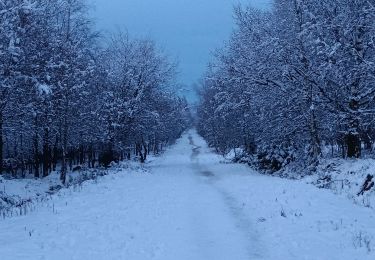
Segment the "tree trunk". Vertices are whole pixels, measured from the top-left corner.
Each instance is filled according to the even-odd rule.
[[[310,123],[310,148],[309,155],[310,159],[309,166],[311,167],[311,171],[315,172],[317,167],[319,163],[319,158],[321,155],[321,146],[317,125],[317,121],[315,111],[316,110],[312,109],[310,117],[311,122]]]
[[[1,111],[0,114],[0,176],[3,172],[3,116]]]
[[[62,156],[62,164],[60,176],[60,179],[63,185],[65,185],[66,181],[67,166],[66,157],[66,152],[64,148],[63,147]]]
[[[35,178],[39,178],[40,177],[39,168],[39,146],[38,137],[37,133],[35,133],[34,138],[34,176]]]
[[[25,178],[26,173],[25,172],[26,168],[25,161],[25,153],[24,148],[23,135],[21,132],[20,139],[21,155],[21,174],[22,178]]]
[[[358,134],[354,133],[349,133],[346,138],[347,146],[347,156],[350,158],[359,158],[361,154],[361,141]]]
[[[49,140],[49,130],[47,126],[44,130],[43,145],[43,177],[47,177],[49,174],[50,155]]]
[[[67,149],[68,139],[67,141],[68,135],[68,126],[67,111],[65,111],[63,122],[63,127],[62,125],[63,130],[62,137],[62,143],[61,141],[62,147],[62,165],[61,170],[60,179],[63,185],[67,184],[66,183],[67,167]]]
[[[145,162],[147,158],[148,153],[148,149],[147,144],[143,141],[145,140],[142,140],[143,150],[144,150],[142,163],[146,163]]]
[[[348,150],[346,155],[350,158],[359,158],[361,155],[361,148],[360,125],[360,109],[359,90],[361,85],[362,77],[362,72],[356,71],[353,76],[354,80],[351,86],[350,93],[349,110],[350,108],[349,117],[349,123],[347,131],[346,141]],[[365,59],[364,56],[365,51],[363,38],[365,33],[364,26],[360,25],[356,29],[354,46],[353,46],[357,53],[354,56],[356,66],[361,66]]]
[[[347,152],[347,156],[350,158],[359,158],[361,155],[361,140],[359,130],[359,125],[360,125],[358,117],[359,103],[356,99],[357,98],[352,98],[350,102],[350,106],[351,114],[350,113],[348,132],[346,136]],[[356,85],[358,84],[357,82]]]
[[[39,147],[38,130],[38,119],[37,115],[35,115],[34,120],[34,135],[33,139],[34,151],[34,176],[35,178],[39,178],[40,177],[39,168]]]
[[[58,158],[58,154],[59,150],[58,149],[58,145],[59,141],[57,135],[56,138],[55,143],[53,148],[52,163],[52,170],[55,171],[56,171]]]
[[[139,156],[140,160],[141,163],[145,163],[145,162],[147,158],[147,152],[148,154],[147,146],[144,141],[143,138],[141,143],[137,143],[136,146],[137,156]]]
[[[82,165],[84,164],[85,160],[85,150],[83,144],[81,144],[79,150],[79,164]]]
[[[91,168],[91,164],[93,160],[93,148],[91,143],[88,147],[88,167]]]

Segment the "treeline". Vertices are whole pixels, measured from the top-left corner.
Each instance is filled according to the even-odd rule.
[[[227,45],[218,51],[203,80],[202,101],[198,112],[199,118],[198,129],[210,144],[224,154],[234,148],[241,148],[248,156],[252,156],[262,168],[275,171],[292,162],[299,162],[309,173],[314,172],[321,158],[329,153],[338,156],[359,158],[365,149],[372,151],[375,135],[374,121],[375,73],[375,1],[339,0],[322,1],[318,0],[274,0],[272,11],[265,11],[240,7],[235,8],[236,27]]]
[[[90,167],[101,165],[108,166],[110,162],[128,158],[135,154],[143,163],[150,152],[158,153],[163,146],[179,137],[189,123],[190,115],[186,101],[173,95],[170,87],[174,84],[176,65],[149,40],[132,40],[125,34],[120,33],[107,40],[108,44],[102,48],[104,40],[95,31],[84,0],[14,0],[0,2],[0,173],[10,173],[20,178],[32,173],[36,177],[45,177],[55,170],[61,172],[61,180],[65,184],[67,171],[77,165],[86,165]]]

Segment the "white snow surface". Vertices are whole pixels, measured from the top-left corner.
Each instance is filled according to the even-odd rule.
[[[27,215],[0,220],[0,260],[21,259],[107,259],[146,260],[150,259],[171,260],[210,260],[293,259],[336,260],[375,259],[375,215],[373,209],[353,204],[350,200],[301,181],[294,181],[261,175],[244,165],[225,163],[223,158],[211,151],[195,131],[191,130],[163,155],[152,160],[143,170],[127,170],[92,181],[85,182],[80,190],[62,190]]]

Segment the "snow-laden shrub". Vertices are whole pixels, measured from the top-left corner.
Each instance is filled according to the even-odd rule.
[[[226,155],[226,158],[230,158],[231,161],[236,163],[247,164],[252,165],[254,161],[253,155],[248,153],[246,150],[242,149],[233,149],[231,152]]]
[[[227,159],[235,163],[247,164],[260,170],[267,173],[273,173],[278,172],[283,170],[292,163],[297,161],[296,150],[294,147],[283,145],[277,145],[269,146],[265,145],[263,146],[259,146],[256,152],[250,153],[245,149],[241,149],[239,148],[231,151],[224,157]]]
[[[106,168],[110,167],[112,162],[119,162],[120,158],[120,156],[118,152],[111,150],[113,149],[109,149],[104,151],[99,155],[99,164],[104,167]]]
[[[280,145],[275,145],[271,146],[264,146],[258,148],[257,157],[257,164],[259,169],[267,171],[272,173],[279,171],[283,168],[288,165],[296,159],[296,154],[294,148],[290,146]]]
[[[335,193],[345,196],[359,205],[371,208],[375,208],[375,184],[374,180],[375,168],[375,160],[370,158],[366,159],[347,160],[335,158],[336,159],[322,159],[315,174],[307,179],[306,180],[319,188],[327,189],[331,190]]]

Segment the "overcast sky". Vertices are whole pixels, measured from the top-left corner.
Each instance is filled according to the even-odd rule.
[[[131,36],[136,37],[146,37],[154,39],[159,45],[164,48],[169,55],[178,59],[179,63],[179,82],[189,85],[197,81],[202,75],[211,56],[211,52],[217,48],[222,46],[223,42],[227,40],[233,27],[232,10],[232,6],[240,2],[249,4],[262,8],[267,8],[270,0],[88,0],[93,6],[92,11],[98,27],[101,31],[110,32],[119,29],[127,29]]]

